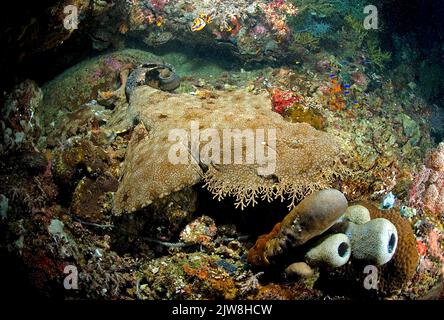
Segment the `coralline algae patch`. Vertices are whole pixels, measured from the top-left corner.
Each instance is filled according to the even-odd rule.
[[[147,265],[142,267],[141,277],[139,281],[139,292],[134,292],[143,298],[160,299],[200,299],[204,298],[219,299],[227,299],[231,300],[237,298],[239,290],[235,283],[234,278],[238,277],[246,272],[243,265],[230,259],[221,259],[220,257],[203,253],[194,253],[188,254],[178,253],[171,257],[167,257],[152,262]]]

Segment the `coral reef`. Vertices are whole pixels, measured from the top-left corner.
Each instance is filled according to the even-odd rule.
[[[170,257],[165,257],[150,261],[142,266],[140,274],[137,281],[137,286],[130,291],[141,299],[195,299],[199,298],[222,299],[232,300],[239,296],[241,291],[236,285],[233,279],[237,277],[245,277],[245,272],[241,263],[230,258],[223,258],[205,253],[196,253],[187,254],[183,253],[177,253]]]
[[[271,1],[259,0],[261,1],[241,0],[236,2],[199,0],[191,4],[184,0],[169,2],[162,1],[162,5],[155,4],[149,1],[135,0],[128,3],[124,15],[127,16],[124,30],[126,34],[130,33],[137,37],[145,38],[144,42],[151,46],[158,46],[168,42],[177,41],[184,43],[194,43],[206,46],[224,47],[236,53],[243,60],[272,60],[276,57],[282,57],[282,51],[286,51],[286,44],[293,34],[287,24],[287,17],[296,16],[298,11],[296,7],[288,1],[275,0]],[[147,38],[145,33],[140,31],[149,29],[150,34]]]
[[[42,91],[34,81],[26,80],[16,86],[6,98],[5,104],[1,111],[1,117],[0,121],[1,127],[0,153],[5,153],[10,150],[16,150],[22,148],[32,148],[39,143],[41,129],[38,115],[41,105],[43,97]]]
[[[440,143],[436,149],[431,151],[427,158],[426,163],[415,176],[409,192],[409,205],[419,210],[428,210],[431,214],[439,217],[444,215],[444,143]]]
[[[296,104],[291,107],[286,109],[284,113],[284,117],[287,121],[292,122],[302,122],[310,124],[313,127],[318,130],[323,130],[326,125],[326,120],[322,113],[315,109],[303,106],[302,104]]]
[[[294,93],[290,91],[286,92],[282,92],[282,91],[278,89],[274,89],[271,93],[272,99],[273,110],[279,114],[283,114],[286,110],[287,108],[291,107],[294,103],[299,102],[300,102],[301,98],[296,95],[294,95]]]
[[[420,98],[407,57],[392,81],[383,69],[389,57],[381,48],[376,35],[362,29],[362,13],[349,1],[305,0],[289,1],[274,0],[206,1],[135,0],[116,2],[92,1],[81,22],[84,27],[78,35],[88,37],[96,50],[120,46],[124,37],[131,46],[156,48],[156,55],[142,50],[123,50],[90,59],[74,66],[40,88],[28,79],[12,89],[2,110],[0,146],[0,208],[1,246],[22,263],[32,285],[48,296],[80,299],[356,299],[362,291],[365,297],[399,299],[442,298],[443,252],[442,200],[443,144],[429,153],[424,168],[419,167],[426,150],[431,147],[429,106]],[[260,171],[271,161],[254,164],[225,163],[212,152],[223,145],[223,135],[211,135],[209,127],[221,134],[226,130],[265,130],[262,140],[269,157],[276,151],[276,170]],[[80,291],[62,291],[63,268],[69,265],[78,267]],[[364,290],[365,265],[378,264],[379,290]],[[146,81],[147,60],[167,67],[153,75],[173,87],[161,87],[158,81]],[[380,210],[365,201],[347,207],[347,200],[389,200],[387,210]],[[241,144],[231,136],[230,155],[240,150],[247,160],[254,152]],[[43,50],[59,46],[60,34],[36,49]],[[418,82],[425,85],[430,68],[425,62]],[[233,61],[210,60],[214,52],[221,56],[233,54]],[[162,92],[145,85],[166,90],[177,86],[178,74],[182,82],[176,93]],[[180,53],[164,53],[177,43],[186,44]],[[199,130],[200,146],[193,145],[193,130]],[[188,160],[174,165],[170,158],[182,155]],[[276,147],[265,139],[273,135],[271,129],[276,129]],[[259,234],[275,225],[271,232],[252,241]],[[169,140],[172,129],[178,129],[181,133]],[[91,21],[103,20],[97,28],[91,28]],[[201,28],[190,28],[197,18]],[[380,252],[392,249],[382,260]],[[324,284],[325,278],[338,282]],[[433,72],[431,82],[439,80]],[[67,64],[75,63],[66,56]],[[22,35],[27,38],[31,28]]]
[[[44,85],[42,89],[43,95],[42,107],[38,115],[39,115],[45,124],[45,128],[48,132],[53,128],[61,127],[60,118],[56,115],[67,111],[75,112],[83,105],[99,98],[99,92],[115,91],[120,85],[120,73],[129,67],[139,65],[146,61],[155,61],[159,59],[153,54],[135,50],[127,49],[116,53],[87,60],[69,69]]]
[[[259,8],[262,10],[265,15],[266,21],[273,31],[275,31],[278,38],[281,41],[285,39],[290,35],[290,31],[286,23],[285,18],[285,14],[292,15],[296,15],[298,11],[296,7],[291,4],[286,4],[285,1],[279,0],[274,0],[267,4],[263,3],[258,4]]]
[[[202,216],[196,220],[186,226],[184,230],[181,232],[180,237],[181,241],[188,244],[195,244],[208,245],[213,239],[216,236],[217,230],[214,220],[207,216]]]
[[[117,190],[118,182],[112,175],[102,175],[95,180],[85,177],[79,182],[74,192],[70,209],[71,213],[83,221],[94,223],[99,223],[103,222],[103,214],[111,208],[112,193]]]
[[[322,295],[318,290],[312,288],[308,288],[304,285],[295,282],[288,285],[271,283],[260,287],[257,292],[252,298],[254,300],[316,300],[321,299]]]
[[[342,190],[350,200],[355,200],[369,198],[373,200],[379,200],[382,194],[389,194],[392,190],[394,194],[403,194],[407,192],[411,183],[411,176],[419,162],[420,154],[428,148],[430,142],[421,128],[419,132],[422,136],[417,145],[413,144],[414,140],[407,136],[404,131],[401,119],[392,118],[392,120],[375,115],[371,117],[371,122],[364,116],[347,120],[339,127],[348,126],[347,133],[338,127],[327,127],[327,132],[335,132],[349,143],[349,156],[355,160],[350,162],[349,166],[353,173],[345,183]],[[369,111],[363,109],[357,112],[365,114]],[[372,106],[377,101],[369,102]]]
[[[63,186],[71,186],[77,182],[76,179],[83,178],[79,174],[79,170],[83,171],[83,174],[87,174],[92,176],[96,176],[104,173],[110,162],[109,156],[105,151],[98,147],[88,140],[82,140],[77,142],[65,149],[60,149],[55,152],[53,156],[52,165],[54,177],[57,182]]]

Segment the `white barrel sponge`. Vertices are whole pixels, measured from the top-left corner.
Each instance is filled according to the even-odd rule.
[[[352,256],[356,259],[361,260],[377,265],[382,265],[390,261],[395,253],[398,242],[398,236],[396,227],[388,220],[383,218],[378,218],[361,225],[350,223],[346,232],[347,236],[349,236],[351,243]]]
[[[307,263],[312,266],[325,266],[335,268],[342,266],[347,263],[351,255],[351,246],[349,238],[344,234],[339,233],[330,236],[323,240],[320,244],[313,248],[308,251],[305,257]]]

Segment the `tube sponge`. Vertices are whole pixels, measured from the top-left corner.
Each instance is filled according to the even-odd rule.
[[[292,210],[283,220],[278,234],[267,242],[264,249],[264,254],[265,260],[271,262],[275,257],[280,256],[288,250],[302,245],[313,238],[322,234],[327,230],[343,215],[347,208],[348,204],[347,200],[343,194],[339,191],[334,189],[326,189],[314,193],[307,197]]]
[[[381,268],[380,273],[381,276],[379,286],[381,290],[388,293],[396,291],[404,287],[413,277],[420,259],[416,244],[416,239],[410,223],[408,220],[401,217],[398,210],[395,209],[382,211],[367,203],[366,206],[370,211],[372,219],[383,217],[389,220],[396,226],[398,233],[398,244],[396,252],[392,260]]]
[[[378,218],[361,225],[350,222],[347,227],[346,234],[350,239],[353,258],[371,263],[379,266],[385,264],[391,260],[396,250],[398,242],[398,236],[396,227],[389,220],[382,218]]]
[[[349,238],[344,234],[339,233],[330,236],[323,240],[320,244],[308,251],[305,257],[306,262],[311,266],[325,266],[335,268],[342,266],[347,263],[351,255],[351,244]]]
[[[349,221],[358,225],[367,223],[371,220],[371,216],[369,210],[365,207],[361,205],[353,205],[348,207],[344,215],[344,220]]]

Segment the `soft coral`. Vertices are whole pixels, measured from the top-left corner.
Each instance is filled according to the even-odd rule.
[[[299,102],[301,101],[301,97],[295,94],[294,92],[290,91],[283,91],[279,89],[275,89],[271,91],[273,110],[274,111],[280,114],[283,114],[287,108],[291,107],[294,103]]]

